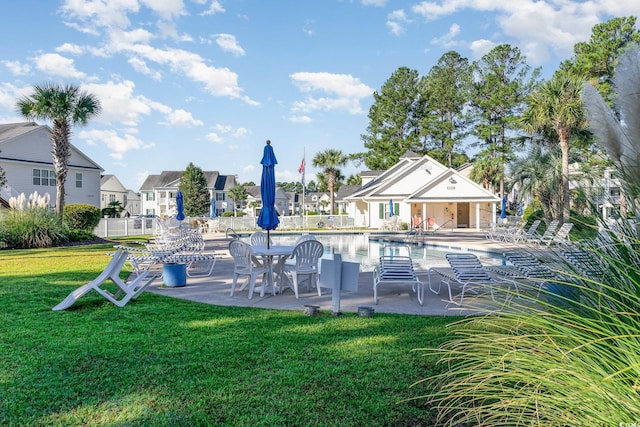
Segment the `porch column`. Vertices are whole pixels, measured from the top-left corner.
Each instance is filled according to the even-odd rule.
[[[497,205],[494,201],[491,205],[492,209],[492,224],[496,224],[497,221],[496,214]]]
[[[480,207],[481,203],[477,201],[476,206],[475,212],[476,216],[476,230],[480,230]]]
[[[424,230],[428,227],[427,214],[427,205],[426,203],[422,203],[422,229]]]

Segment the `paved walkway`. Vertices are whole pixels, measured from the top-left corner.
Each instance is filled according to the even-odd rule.
[[[303,311],[306,305],[317,305],[324,311],[332,312],[332,298],[330,289],[323,289],[323,296],[318,296],[316,291],[306,292],[306,286],[301,286],[299,299],[295,298],[292,290],[286,289],[283,293],[273,296],[270,292],[261,297],[256,292],[251,300],[247,298],[247,290],[236,292],[234,296],[230,296],[231,281],[233,270],[233,261],[228,252],[228,241],[222,233],[209,233],[205,235],[207,251],[213,251],[218,258],[212,276],[198,278],[187,277],[187,285],[183,287],[165,287],[161,278],[156,279],[148,289],[153,293],[215,305],[249,307],[271,309],[298,310]],[[340,312],[357,312],[360,306],[373,307],[376,312],[424,315],[462,315],[471,313],[445,301],[448,297],[446,286],[443,286],[439,295],[429,291],[429,279],[436,289],[440,279],[438,274],[430,274],[424,270],[417,273],[425,285],[424,303],[421,307],[409,285],[384,285],[379,287],[379,303],[374,306],[372,282],[372,272],[360,272],[357,292],[342,292],[340,299]],[[500,253],[514,246],[485,240],[483,232],[468,230],[443,231],[424,237],[425,244],[434,245],[442,250],[463,248],[478,251]],[[386,234],[378,237],[386,239],[395,240],[404,238],[406,234]],[[472,303],[472,296],[468,301]]]

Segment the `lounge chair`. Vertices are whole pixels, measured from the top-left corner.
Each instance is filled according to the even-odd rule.
[[[531,244],[535,244],[540,245],[544,243],[553,238],[559,225],[559,220],[552,220],[547,226],[545,232],[541,235],[537,233],[533,236],[526,239],[525,242]]]
[[[571,243],[570,239],[569,234],[573,226],[573,223],[564,223],[553,236],[545,241],[543,239],[543,243],[546,243],[548,246],[553,244],[562,245],[567,245]]]
[[[410,255],[411,252],[408,246],[401,247],[408,252],[406,256],[391,253],[397,247],[385,246],[373,273],[373,281],[374,303],[378,305],[378,286],[382,284],[396,284],[400,283],[411,284],[413,292],[416,292],[419,304],[423,305],[424,286],[417,276],[414,269],[412,259]]]
[[[70,307],[81,297],[93,290],[94,290],[118,307],[122,307],[128,303],[128,301],[140,295],[144,290],[155,278],[155,276],[150,275],[149,271],[145,271],[135,277],[132,281],[125,283],[119,276],[120,273],[127,259],[128,253],[122,249],[118,249],[105,269],[93,280],[71,292],[66,298],[51,310],[57,311],[64,310]],[[102,286],[110,281],[117,286],[117,291],[115,294],[102,287]]]
[[[504,257],[508,260],[515,269],[520,278],[523,278],[533,283],[537,284],[537,296],[540,292],[549,281],[558,280],[559,278],[558,274],[545,265],[538,259],[528,253],[520,251],[504,252]]]
[[[449,302],[462,307],[465,292],[469,292],[480,293],[479,290],[488,291],[493,301],[495,301],[494,288],[503,288],[505,284],[510,282],[501,279],[492,275],[482,264],[476,255],[471,253],[449,253],[445,255],[451,269],[431,268],[428,272],[434,272],[440,275],[441,279],[437,290],[432,286],[431,273],[429,276],[429,289],[434,293],[439,294],[441,290],[442,284],[446,284],[448,289]],[[457,283],[461,286],[461,290],[459,300],[453,299],[452,282]]]

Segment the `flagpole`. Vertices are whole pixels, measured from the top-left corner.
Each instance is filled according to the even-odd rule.
[[[305,183],[306,161],[306,147],[303,147],[303,161],[302,182],[302,208],[303,224],[303,228],[304,228],[306,220],[305,213]]]

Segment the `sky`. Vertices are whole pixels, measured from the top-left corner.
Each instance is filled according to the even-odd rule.
[[[365,134],[373,96],[399,67],[410,67],[425,76],[445,52],[455,50],[473,62],[501,43],[519,47],[531,67],[542,67],[543,76],[550,77],[562,60],[571,59],[575,43],[589,40],[593,26],[615,17],[640,16],[640,0],[443,0],[431,1],[369,0],[0,0],[5,18],[0,28],[0,123],[24,122],[14,109],[18,98],[30,95],[34,86],[48,82],[77,85],[98,98],[103,111],[86,126],[73,128],[72,144],[130,189],[138,191],[146,176],[168,170],[185,170],[190,162],[203,170],[238,176],[239,182],[260,182],[262,152],[266,140],[271,140],[277,160],[276,181],[300,181],[298,169],[304,156],[306,160],[306,181],[315,180],[314,155],[331,147],[347,154],[365,151],[360,135]],[[358,173],[366,167],[350,164],[341,169],[344,177]]]

